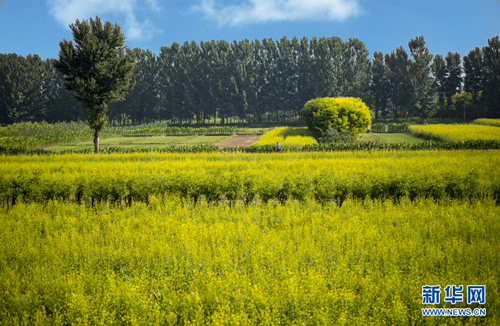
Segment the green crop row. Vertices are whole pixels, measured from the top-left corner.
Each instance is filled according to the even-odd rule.
[[[13,136],[0,139],[0,149],[4,149],[6,148],[14,150],[30,149],[39,146],[60,143],[64,143],[79,140],[83,140],[92,139],[94,132],[87,128],[87,129],[76,130],[58,131],[32,136]],[[104,130],[100,137],[106,137],[113,136],[115,135]]]
[[[384,143],[368,142],[316,144],[299,146],[282,146],[282,152],[301,152],[366,151],[407,151],[430,150],[496,150],[500,149],[500,140],[467,140],[465,141],[454,141],[438,142],[432,141],[417,143]],[[273,145],[253,145],[248,147],[238,146],[228,147],[220,149],[214,145],[200,145],[186,146],[172,145],[164,147],[137,148],[107,147],[100,150],[102,154],[121,153],[198,153],[202,152],[209,153],[220,151],[226,153],[269,153],[276,152],[276,147]],[[65,154],[94,154],[93,149],[71,150],[66,150],[58,152],[41,148],[25,148],[5,146],[0,146],[0,154],[9,155],[42,155]]]
[[[169,136],[170,135],[208,135],[231,134],[263,134],[267,129],[253,129],[232,127],[228,126],[224,127],[220,126],[204,127],[197,128],[189,127],[171,127],[163,125],[156,126],[142,125],[143,126],[124,127],[120,127],[124,130],[120,134],[124,136],[140,136],[163,135]]]
[[[73,123],[63,123],[51,124],[43,123],[37,124],[25,123],[15,124],[5,127],[0,127],[0,153],[5,153],[7,149],[12,152],[18,152],[24,149],[30,149],[39,146],[83,140],[88,140],[93,139],[94,133],[84,122],[75,122]],[[211,134],[215,135],[226,134],[260,134],[265,133],[268,129],[253,129],[215,126],[203,128],[183,127],[171,127],[165,124],[157,123],[159,124],[120,127],[114,126],[107,126],[102,130],[100,138],[113,137],[118,135],[125,136],[142,136],[165,135],[207,135]]]
[[[283,146],[282,152],[305,152],[328,151],[384,151],[389,150],[404,151],[427,150],[496,150],[500,149],[500,140],[468,140],[466,141],[458,141],[438,142],[432,141],[416,143],[387,143],[365,142],[343,143],[323,143],[292,147]],[[261,153],[273,151],[276,149],[271,145],[258,146],[257,144],[241,150],[248,153]]]
[[[72,122],[62,122],[54,123],[50,124],[45,122],[35,123],[26,122],[24,123],[15,123],[4,127],[0,127],[0,137],[14,137],[25,136],[23,137],[35,136],[60,132],[71,131],[77,131],[82,130],[88,128],[88,124],[82,121],[74,121]]]
[[[210,153],[219,151],[218,147],[214,145],[202,144],[198,145],[173,145],[162,147],[138,148],[122,147],[114,146],[104,147],[100,149],[100,154],[115,154],[138,153],[199,153]],[[89,148],[85,149],[75,150],[72,149],[59,151],[48,150],[41,148],[30,148],[6,147],[0,147],[0,154],[11,155],[34,155],[77,154],[94,154],[94,149]]]
[[[268,129],[255,129],[239,128],[231,126],[214,126],[198,128],[192,127],[173,127],[165,123],[157,123],[153,124],[149,124],[133,126],[113,126],[109,125],[105,126],[103,132],[112,134],[133,135],[181,135],[204,134],[254,134],[263,133]],[[51,124],[43,122],[41,123],[18,123],[10,125],[4,127],[0,127],[0,137],[31,137],[68,132],[81,131],[93,132],[84,121],[78,121],[76,122],[64,122]]]
[[[401,124],[395,123],[391,123],[387,124],[383,123],[373,123],[371,126],[371,132],[379,133],[383,133],[387,132],[392,133],[398,133],[407,132],[410,125],[407,123],[399,123]]]

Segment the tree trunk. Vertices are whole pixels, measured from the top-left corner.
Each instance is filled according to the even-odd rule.
[[[466,118],[465,113],[465,96],[464,94],[464,99],[463,114],[463,120],[465,120],[465,116]]]
[[[99,154],[99,138],[101,130],[101,128],[97,128],[95,129],[94,138],[94,144],[95,154]]]

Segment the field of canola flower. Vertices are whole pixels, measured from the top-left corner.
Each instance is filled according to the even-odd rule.
[[[500,128],[491,125],[469,124],[462,125],[440,124],[436,124],[432,125],[413,125],[409,127],[408,131],[418,137],[419,137],[441,141],[466,140],[500,140]]]
[[[256,199],[264,201],[275,200],[283,203],[290,199],[305,200],[309,196],[323,203],[333,201],[340,205],[349,197],[362,199],[399,200],[405,196],[412,200],[422,198],[447,199],[498,198],[500,194],[500,155],[495,151],[420,151],[416,152],[372,152],[243,154],[202,153],[198,154],[167,154],[151,153],[91,156],[81,154],[37,156],[5,156],[0,165],[0,199],[4,205],[13,205],[20,200],[24,202],[45,202],[52,199],[91,203],[109,201],[118,204],[130,204],[134,201],[148,202],[150,196],[176,193],[183,197],[212,202],[224,201],[230,204],[239,200],[249,203]]]
[[[487,119],[483,118],[485,119],[478,119],[474,120],[474,123],[487,125],[500,126],[500,119]]]
[[[500,207],[497,202],[500,191],[500,157],[496,151],[433,151],[399,152],[371,152],[240,154],[205,153],[197,154],[162,154],[158,153],[90,155],[3,156],[0,162],[0,266],[0,324],[101,325],[117,324],[124,325],[274,325],[278,324],[315,325],[376,325],[387,324],[420,325],[446,323],[450,325],[500,324]],[[449,285],[486,285],[486,305],[444,302],[444,286]],[[422,317],[421,308],[486,308],[487,317]],[[423,285],[442,285],[441,304],[429,306],[421,304]]]
[[[274,145],[278,142],[283,146],[296,146],[317,144],[317,141],[312,135],[306,128],[280,127],[267,132],[261,136],[257,142],[253,145]]]
[[[90,209],[82,205],[54,202],[45,205],[34,203],[0,210],[0,325],[69,325],[153,325],[275,325],[280,324],[303,325],[421,325],[445,323],[449,325],[498,325],[500,321],[500,250],[500,231],[499,208],[492,200],[439,204],[429,199],[415,203],[360,203],[349,200],[341,207],[309,201],[303,203],[240,205],[234,206],[199,204],[173,197],[165,198],[153,197],[149,205],[139,203],[119,209],[105,204]],[[422,305],[422,285],[441,285],[442,289],[448,284],[467,285],[485,284],[487,290],[486,305],[460,303],[453,305],[443,301],[444,291],[439,305]],[[421,309],[430,307],[465,308],[486,308],[487,317],[422,317]]]

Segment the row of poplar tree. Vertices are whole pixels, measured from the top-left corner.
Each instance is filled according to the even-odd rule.
[[[482,117],[500,118],[500,45],[498,36],[488,39],[488,46],[473,49],[462,59],[458,53],[447,52],[446,56],[430,54],[421,35],[409,41],[407,50],[402,46],[389,53],[374,52],[372,60],[368,59],[369,53],[363,42],[352,38],[344,42],[339,37],[319,38],[283,38],[278,41],[270,39],[234,42],[221,41],[173,43],[170,47],[161,47],[159,54],[137,48],[130,49],[136,60],[133,81],[135,86],[123,101],[110,105],[108,113],[111,121],[141,123],[159,120],[169,120],[176,124],[209,123],[225,124],[235,120],[250,122],[293,122],[301,119],[300,110],[308,100],[319,97],[359,97],[372,109],[376,118],[439,117],[472,119]],[[73,93],[65,89],[63,76],[53,68],[54,59],[43,60],[37,55],[0,54],[0,115],[1,125],[24,121],[67,121],[85,119],[85,112]],[[461,91],[463,103],[458,104]]]

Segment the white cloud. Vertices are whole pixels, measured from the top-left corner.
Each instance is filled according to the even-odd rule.
[[[320,20],[343,21],[351,17],[358,16],[363,12],[357,0],[254,0],[250,0],[233,5],[222,5],[214,0],[201,0],[200,4],[192,7],[195,11],[199,11],[205,14],[207,18],[215,20],[221,25],[236,25],[246,23],[274,21],[285,21],[308,20],[316,21]]]
[[[162,8],[158,5],[158,1],[156,0],[146,0],[146,1],[153,10],[158,12],[162,10]]]
[[[110,13],[123,15],[125,23],[118,22],[122,28],[125,35],[132,40],[148,40],[152,38],[154,34],[158,33],[153,23],[149,20],[139,22],[136,18],[134,11],[141,7],[141,9],[145,7],[156,12],[162,11],[157,0],[147,0],[143,1],[133,0],[108,0],[104,1],[100,0],[46,0],[50,9],[50,13],[62,26],[67,27],[78,19],[87,19]]]

